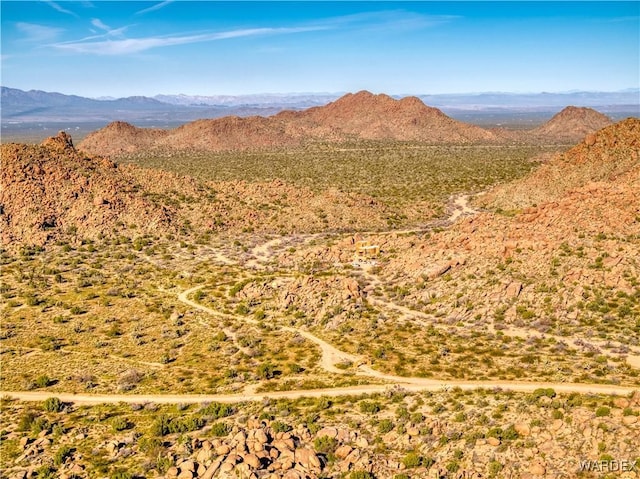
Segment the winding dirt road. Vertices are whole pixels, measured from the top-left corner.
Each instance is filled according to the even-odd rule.
[[[294,399],[302,397],[338,396],[383,393],[390,390],[419,391],[441,391],[456,387],[466,390],[479,389],[505,389],[520,392],[532,392],[539,388],[553,388],[556,392],[625,395],[633,393],[637,388],[612,385],[571,383],[508,381],[460,381],[456,380],[446,381],[431,379],[395,376],[379,372],[365,365],[360,365],[355,375],[388,381],[387,385],[367,385],[309,390],[301,389],[286,391],[216,395],[178,394],[179,395],[161,394],[133,395],[113,394],[91,395],[36,391],[0,391],[0,395],[26,401],[41,401],[53,396],[58,397],[61,401],[82,404],[116,403],[120,402],[131,403],[199,403],[212,401],[230,403],[262,400],[266,398],[276,399],[281,398]],[[339,350],[323,340],[304,330],[284,326],[282,330],[297,333],[319,346],[322,352],[321,365],[327,372],[346,374],[345,370],[337,368],[335,364],[347,361],[356,363],[360,358]],[[237,317],[216,311],[189,299],[189,295],[204,287],[200,285],[182,292],[178,297],[180,301],[194,308],[219,317],[231,317],[253,324],[258,322],[250,318]]]
[[[58,397],[61,401],[82,404],[116,403],[120,402],[131,403],[198,403],[214,401],[228,403],[236,403],[248,401],[259,401],[265,398],[289,398],[355,395],[381,393],[395,389],[410,391],[440,391],[455,387],[467,390],[480,388],[489,389],[504,389],[521,392],[532,392],[539,388],[552,388],[557,392],[626,395],[638,390],[638,388],[600,384],[509,381],[493,380],[475,381],[443,380],[395,376],[377,371],[366,365],[359,365],[354,375],[387,381],[386,385],[367,385],[309,390],[301,389],[285,391],[254,393],[250,387],[240,394],[212,395],[182,394],[148,394],[144,395],[126,394],[78,394],[36,391],[0,391],[1,395],[27,401],[40,401],[52,396]],[[348,371],[335,366],[341,363],[351,363],[356,365],[364,359],[342,351],[305,330],[291,327],[281,327],[282,330],[298,334],[318,346],[321,351],[321,367],[327,372],[341,374],[353,374],[353,370]],[[384,232],[371,232],[371,234],[414,233],[427,231],[435,226],[448,225],[460,218],[477,212],[468,205],[469,195],[455,196],[449,204],[450,214],[446,219],[437,221],[422,229]],[[189,296],[204,286],[200,285],[184,291],[178,295],[178,300],[193,308],[214,316],[242,321],[251,324],[258,324],[256,320],[243,316],[232,315],[220,312],[191,300]],[[271,259],[270,249],[283,242],[285,238],[276,238],[255,247],[252,251],[253,258],[245,263],[245,267],[258,268]],[[407,308],[385,302],[380,302],[385,306],[413,316],[420,314]],[[635,365],[637,357],[632,355],[630,364]],[[318,237],[322,234],[315,234],[308,237]]]

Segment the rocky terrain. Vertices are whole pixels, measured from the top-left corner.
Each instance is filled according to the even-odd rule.
[[[88,156],[75,149],[68,134],[61,133],[37,146],[14,144],[2,144],[3,167],[0,178],[0,220],[3,244],[29,244],[40,245],[64,238],[96,238],[128,230],[134,225],[138,232],[160,234],[257,231],[268,232],[311,232],[329,229],[378,228],[384,226],[391,211],[370,197],[333,190],[316,193],[275,180],[267,183],[227,182],[206,183],[160,171],[119,165],[106,158]],[[120,125],[125,133],[130,128]]]
[[[574,142],[586,135],[611,123],[608,118],[591,109],[568,107],[541,126],[531,131],[491,131],[452,119],[439,110],[426,105],[415,96],[397,100],[383,94],[376,95],[363,91],[355,94],[348,94],[329,104],[300,111],[285,111],[269,117],[229,117],[191,122],[172,130],[141,129],[121,122],[115,122],[87,136],[79,146],[83,151],[104,155],[124,155],[148,150],[163,151],[229,151],[284,148],[320,142],[338,143],[356,140],[368,140],[387,141],[392,140],[425,142],[431,144],[465,144],[517,142],[523,143],[538,142]]]
[[[297,146],[311,142],[342,142],[352,139],[403,140],[416,140],[434,143],[464,143],[497,140],[494,134],[478,127],[453,120],[437,109],[426,106],[418,98],[412,97],[396,100],[386,95],[375,95],[365,91],[354,94],[348,94],[325,106],[299,111],[285,111],[270,117],[227,117],[210,120],[199,120],[168,131],[140,129],[118,122],[113,123],[101,130],[87,136],[80,145],[80,149],[97,154],[116,154],[129,153],[143,149],[217,151],[274,148]]]
[[[611,399],[578,395],[556,395],[555,391],[542,389],[529,395],[485,391],[465,392],[455,389],[449,392],[410,394],[397,390],[376,397],[295,401],[267,401],[260,405],[235,407],[214,403],[185,407],[178,411],[151,403],[123,407],[107,406],[93,413],[54,400],[26,406],[4,401],[2,426],[6,428],[9,418],[15,424],[4,431],[4,441],[11,446],[11,463],[4,468],[4,478],[42,477],[47,473],[61,478],[84,477],[109,473],[111,477],[164,477],[168,479],[255,478],[309,479],[323,477],[369,478],[452,477],[511,477],[528,478],[598,477],[600,462],[617,465],[616,478],[638,478],[638,417],[640,404],[638,395]],[[77,423],[83,416],[90,420],[83,427]]]
[[[0,478],[90,477],[245,478],[395,478],[423,477],[528,478],[601,477],[616,466],[616,477],[639,478],[640,296],[640,120],[631,118],[587,134],[577,145],[539,163],[526,156],[504,160],[528,164],[517,171],[520,179],[479,192],[481,185],[499,183],[498,172],[488,166],[485,176],[447,186],[452,195],[436,217],[424,215],[419,196],[388,205],[359,191],[322,185],[313,189],[282,181],[210,181],[121,163],[77,149],[64,132],[38,146],[2,144],[0,219],[2,223],[0,348],[2,389],[0,425]],[[322,141],[411,137],[407,150],[431,149],[425,131],[440,141],[484,141],[496,138],[461,125],[412,98],[400,100],[360,93],[305,112],[285,112],[270,118],[206,120],[170,132],[141,130],[123,123],[112,124],[95,145],[114,144],[114,153],[173,145],[243,149],[247,140],[261,147],[281,146],[273,126],[294,143],[310,132]],[[548,134],[565,129],[595,128],[596,114],[569,108],[548,123]],[[350,153],[365,182],[381,182],[364,153],[387,158],[379,143],[357,143]],[[356,256],[357,242],[363,240],[380,247],[372,259]],[[493,149],[512,147],[496,144],[485,146],[472,169],[489,163]],[[444,148],[445,155],[467,158],[477,150],[461,145]],[[415,177],[421,155],[401,163]],[[394,218],[421,218],[402,230]],[[307,152],[316,170],[323,165],[316,150]],[[386,197],[406,195],[395,184]]]
[[[549,121],[527,133],[532,136],[548,141],[555,141],[565,143],[575,143],[583,139],[585,136],[612,124],[611,119],[591,108],[568,106],[552,117]]]

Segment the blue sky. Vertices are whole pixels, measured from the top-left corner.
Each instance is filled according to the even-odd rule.
[[[237,94],[279,92],[337,92],[367,90],[392,94],[427,94],[495,91],[526,92],[585,90],[613,91],[640,86],[640,2],[319,2],[297,2],[119,1],[1,1],[2,52],[2,85],[16,88],[46,90],[93,97],[168,94]]]

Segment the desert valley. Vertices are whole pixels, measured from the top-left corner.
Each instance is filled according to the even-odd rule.
[[[570,106],[533,128],[483,127],[455,120],[413,96],[400,99],[361,91],[320,106],[262,116],[197,120],[172,129],[146,129],[119,121],[91,133],[77,144],[63,131],[39,144],[3,143],[0,198],[2,327],[0,357],[1,363],[0,476],[10,478],[158,477],[175,478],[499,478],[640,477],[640,119],[631,117],[617,122],[592,109]]]

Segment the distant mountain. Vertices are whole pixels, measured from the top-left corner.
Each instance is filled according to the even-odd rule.
[[[335,93],[284,93],[282,94],[262,94],[240,95],[223,95],[205,96],[197,95],[193,96],[180,94],[178,95],[156,95],[154,99],[166,103],[174,105],[191,106],[216,106],[239,107],[244,106],[290,108],[306,108],[323,105],[340,97],[343,94]]]
[[[556,141],[578,142],[587,135],[613,124],[612,120],[598,111],[590,108],[569,106],[565,108],[542,125],[532,130],[529,134]]]
[[[117,99],[106,97],[94,99],[73,95],[35,90],[27,91],[1,86],[2,124],[26,122],[101,122],[106,123],[118,120],[132,122],[139,124],[182,123],[202,118],[216,118],[232,115],[243,117],[256,115],[269,116],[284,110],[298,110],[325,105],[339,98],[343,94],[335,93],[299,93],[197,96],[181,95],[158,95],[153,98],[138,96]],[[604,112],[640,116],[640,89],[630,89],[617,92],[585,92],[516,94],[499,92],[470,94],[459,94],[417,95],[424,103],[440,109],[450,116],[467,121],[478,121],[478,114],[488,114],[483,123],[501,123],[503,115],[543,113],[543,115],[554,114],[567,105],[578,105],[592,107]],[[392,98],[399,99],[407,95],[392,95]]]
[[[348,94],[325,106],[299,111],[284,111],[268,118],[255,116],[246,118],[232,117],[196,121],[169,131],[137,128],[117,122],[87,136],[79,146],[83,150],[96,154],[114,155],[152,149],[217,151],[240,150],[300,145],[312,141],[336,142],[358,139],[421,141],[441,144],[491,142],[497,139],[495,134],[479,127],[454,120],[435,108],[429,107],[416,97],[408,97],[398,100],[386,95],[376,95],[364,91],[354,94]]]
[[[189,105],[173,104],[143,96],[137,96],[115,99],[93,99],[72,95],[35,90],[27,91],[5,87],[1,87],[2,117],[3,124],[7,122],[15,123],[26,122],[70,122],[74,124],[86,122],[108,122],[120,120],[142,123],[174,122],[172,124],[190,121],[200,118],[216,118],[233,114],[241,116],[274,114],[284,109],[286,105],[239,105],[235,106],[219,105]]]
[[[600,92],[580,91],[557,93],[521,93],[489,92],[473,94],[455,94],[417,95],[426,103],[444,109],[468,111],[478,110],[487,111],[513,110],[546,111],[561,108],[567,105],[579,105],[589,107],[623,107],[629,111],[634,111],[640,114],[640,89],[634,88],[615,92]]]

